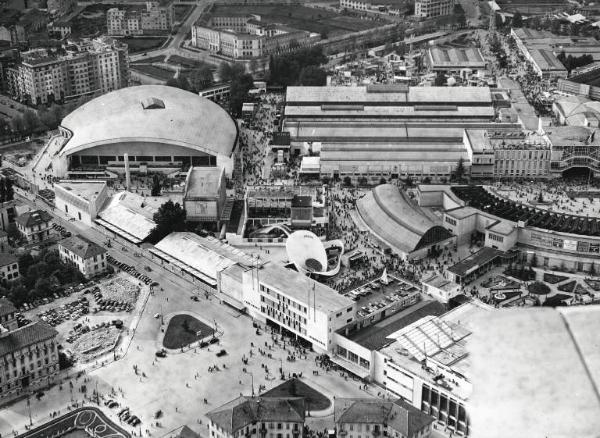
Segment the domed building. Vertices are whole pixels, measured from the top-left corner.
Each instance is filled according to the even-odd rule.
[[[125,172],[125,154],[127,154],[131,173],[163,172],[168,173],[178,170],[186,170],[191,166],[224,168],[227,174],[231,176],[238,135],[237,125],[227,112],[214,102],[190,92],[171,87],[156,85],[144,85],[121,89],[98,97],[83,105],[64,118],[59,129],[61,138],[52,140],[54,145],[48,152],[52,157],[54,176],[84,176],[86,172],[109,171],[119,174]]]

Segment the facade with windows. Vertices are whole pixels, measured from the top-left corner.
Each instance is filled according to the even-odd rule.
[[[0,253],[0,283],[4,284],[11,283],[19,279],[20,277],[18,260],[17,257],[12,254],[4,253]]]
[[[57,55],[45,49],[35,49],[22,53],[22,61],[15,66],[7,69],[8,92],[11,97],[21,101],[25,101],[34,105],[43,104],[54,101],[62,101],[94,94],[103,94],[129,85],[129,65],[127,45],[109,38],[102,37],[91,40],[83,40],[76,42],[70,42],[63,47],[67,55]]]
[[[425,18],[429,18],[449,15],[453,13],[453,8],[455,3],[454,0],[415,0],[415,16]]]
[[[300,397],[257,397],[251,396],[241,396],[207,413],[209,433],[210,438],[301,438],[303,435],[306,407],[304,398]]]
[[[337,398],[334,401],[334,420],[336,428],[337,436],[344,438],[367,438],[385,436],[392,438],[428,438],[431,434],[433,419],[416,408],[399,398],[394,402],[378,399]]]
[[[79,236],[72,236],[59,242],[58,247],[60,259],[63,263],[73,265],[88,279],[102,274],[106,272],[108,268],[108,263],[106,259],[107,250],[100,246]]]
[[[19,328],[15,316],[17,309],[8,301],[0,298],[0,401],[4,402],[16,398],[22,394],[41,389],[54,383],[58,375],[59,369],[57,343],[56,339],[58,332],[44,322],[35,322]]]
[[[161,7],[158,2],[148,1],[146,4],[146,9],[141,11],[112,8],[107,11],[107,27],[108,35],[117,36],[142,35],[152,33],[170,31],[173,24],[173,10],[171,6]]]
[[[319,40],[320,36],[305,31],[278,24],[262,23],[260,15],[253,15],[212,16],[200,24],[192,26],[192,44],[196,47],[234,59],[245,59],[262,57],[274,54],[290,52],[298,48],[309,46]]]
[[[75,180],[64,180],[54,185],[55,197],[55,207],[66,214],[66,215],[84,223],[91,227],[108,196],[108,189],[105,181]]]
[[[27,212],[17,217],[15,222],[16,222],[17,229],[23,237],[28,243],[39,243],[51,238],[53,235],[51,224],[52,216],[44,210],[37,210],[33,211]]]

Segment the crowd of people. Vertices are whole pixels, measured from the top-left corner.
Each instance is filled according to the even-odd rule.
[[[529,204],[538,208],[561,213],[594,217],[600,217],[600,182],[595,180],[585,181],[580,179],[570,180],[561,179],[552,181],[516,183],[516,182],[497,184],[493,189],[498,195],[520,203]]]

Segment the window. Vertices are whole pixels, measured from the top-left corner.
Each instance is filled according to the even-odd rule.
[[[447,216],[446,215],[445,221],[450,224],[454,226],[456,226],[457,222],[456,220]]]

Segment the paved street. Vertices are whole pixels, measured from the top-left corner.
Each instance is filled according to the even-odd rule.
[[[101,394],[108,394],[113,390],[119,392],[115,398],[143,420],[142,433],[148,428],[152,436],[160,436],[183,424],[187,424],[195,430],[206,433],[206,412],[242,393],[250,396],[253,375],[255,393],[262,384],[268,389],[280,383],[278,369],[282,364],[285,374],[302,373],[305,381],[330,397],[336,396],[357,397],[377,394],[377,387],[370,387],[369,392],[359,389],[359,383],[336,372],[327,372],[315,366],[315,353],[307,352],[306,359],[287,362],[290,353],[281,346],[265,347],[274,343],[270,334],[263,331],[257,336],[250,319],[212,297],[207,300],[203,297],[197,303],[189,298],[196,292],[193,285],[146,259],[133,256],[133,250],[122,251],[121,245],[114,243],[108,251],[112,256],[137,268],[141,273],[145,264],[153,267],[149,276],[160,283],[162,289],[149,298],[128,351],[122,359],[90,372],[87,376],[87,395],[96,387]],[[171,355],[163,359],[156,359],[155,352],[159,349],[160,319],[153,318],[156,313],[165,315],[183,310],[190,312],[207,324],[213,326],[216,320],[218,331],[223,333],[220,345]],[[46,421],[51,413],[59,410],[63,413],[72,402],[68,385],[64,383],[62,390],[57,386],[47,391],[40,401],[31,399],[33,423]],[[21,431],[29,421],[26,400],[7,407],[0,419],[0,435],[5,436],[14,430]],[[107,240],[98,230],[81,227],[69,221],[63,223],[67,228],[100,242]],[[83,383],[83,377],[74,381],[73,399],[81,402],[86,397],[76,389]],[[157,428],[153,415],[160,409],[165,414]],[[326,417],[315,418],[315,427],[319,427],[323,419],[330,419],[331,412],[325,412]],[[224,348],[228,354],[218,359],[215,353]],[[217,365],[221,371],[209,373],[207,367]],[[258,347],[266,350],[271,357],[259,355]],[[116,413],[101,405],[117,422]],[[247,365],[241,364],[244,356],[250,359]],[[139,377],[133,370],[134,364],[139,367]],[[312,370],[319,370],[319,376],[313,376]],[[268,368],[268,373],[261,367],[264,363]],[[242,367],[247,368],[247,373],[242,372]]]

